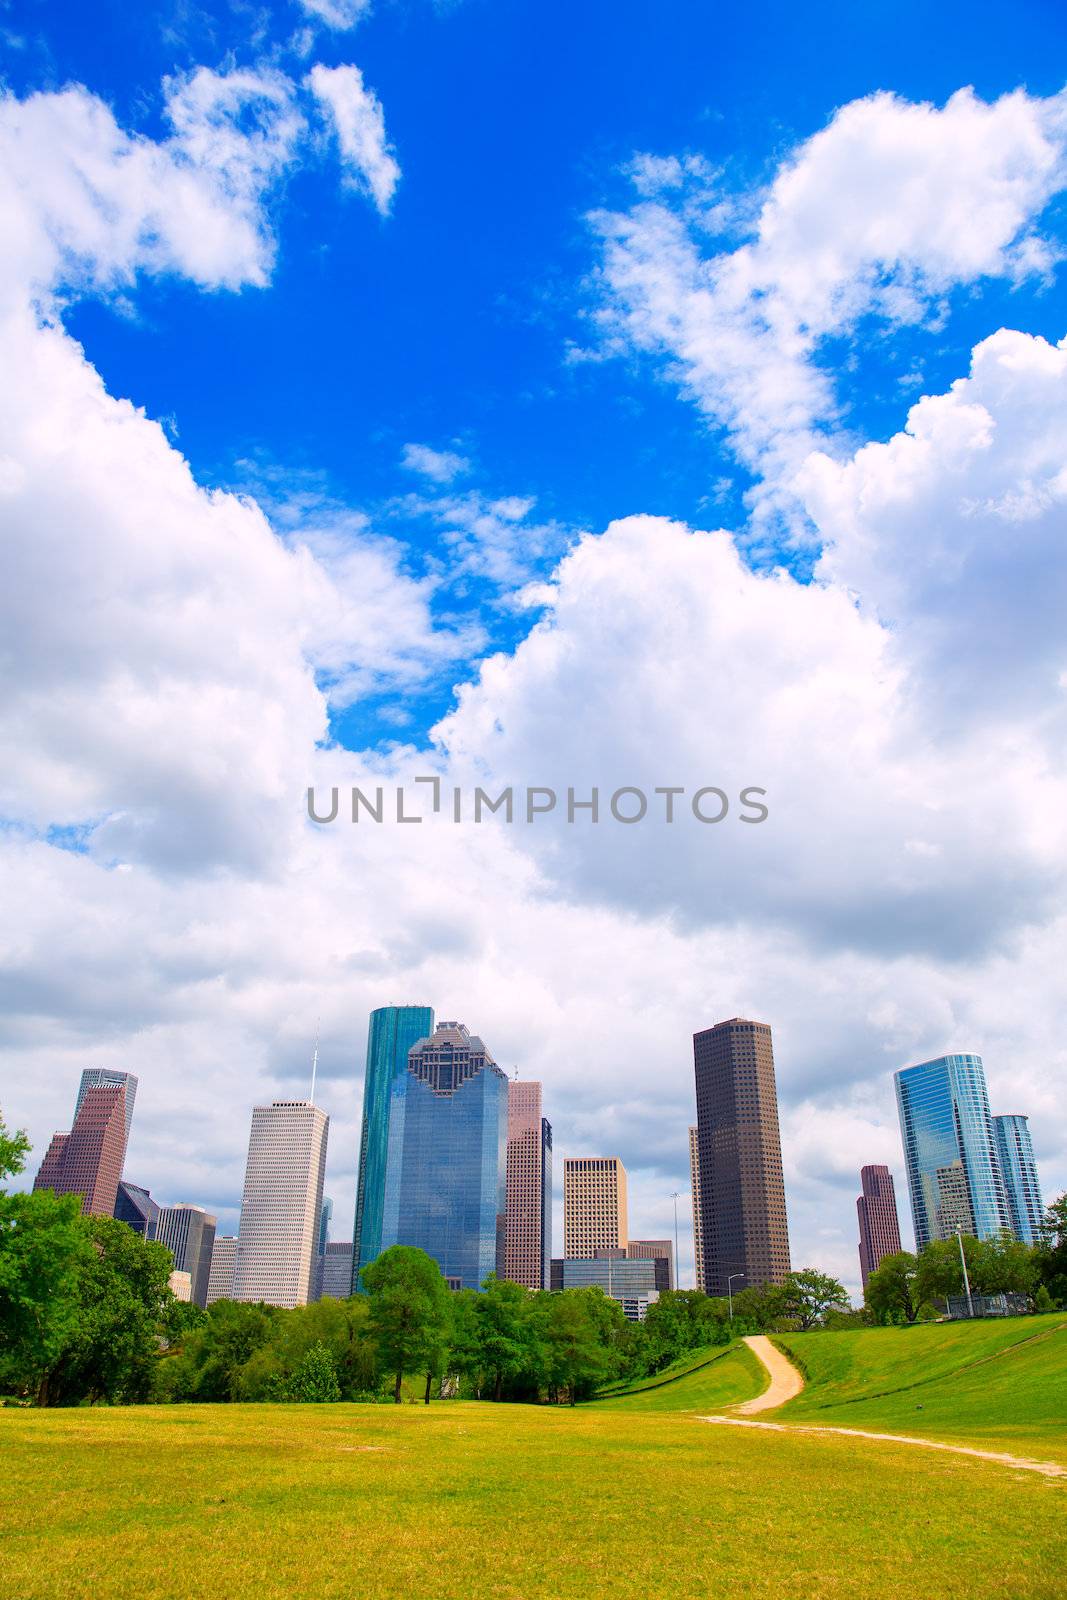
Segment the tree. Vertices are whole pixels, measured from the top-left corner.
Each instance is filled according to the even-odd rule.
[[[501,1400],[504,1380],[516,1374],[529,1362],[532,1327],[528,1314],[530,1291],[515,1283],[499,1279],[491,1273],[484,1283],[484,1293],[476,1298],[474,1306],[476,1347],[480,1366],[490,1379],[495,1402]]]
[[[916,1321],[922,1304],[918,1288],[918,1260],[912,1252],[900,1251],[883,1258],[876,1269],[869,1274],[865,1290],[865,1302],[878,1322],[904,1321],[910,1324]]]
[[[1036,1252],[1028,1245],[1004,1231],[996,1237],[978,1242],[968,1265],[973,1293],[985,1295],[1005,1293],[1033,1296],[1038,1282],[1038,1270]]]
[[[431,1370],[447,1338],[451,1317],[450,1294],[435,1260],[416,1247],[393,1245],[363,1270],[362,1276],[370,1301],[370,1325],[383,1369],[394,1373],[394,1401],[400,1404],[403,1376],[405,1372]]]
[[[329,1403],[341,1400],[341,1391],[333,1356],[329,1348],[321,1341],[317,1341],[307,1352],[285,1385],[285,1398],[291,1401],[306,1403]]]
[[[918,1255],[917,1288],[920,1301],[944,1300],[951,1296],[961,1295],[964,1291],[963,1273],[960,1258],[960,1239],[954,1236],[952,1239],[932,1241]],[[979,1240],[970,1236],[963,1236],[962,1245],[969,1275],[973,1276],[979,1249]]]
[[[849,1310],[852,1306],[847,1291],[839,1281],[812,1268],[787,1273],[781,1288],[781,1301],[782,1315],[798,1322],[800,1331],[807,1331],[818,1324],[830,1309]]]
[[[642,1346],[643,1370],[650,1373],[658,1372],[691,1350],[728,1341],[728,1306],[725,1300],[711,1299],[698,1290],[676,1290],[662,1293],[657,1301],[649,1306],[639,1342]]]
[[[1067,1191],[1050,1204],[1046,1209],[1035,1254],[1035,1265],[1040,1285],[1047,1297],[1060,1306],[1067,1306]]]
[[[541,1298],[546,1301],[544,1328],[547,1386],[551,1400],[566,1396],[570,1405],[591,1394],[612,1375],[608,1351],[604,1344],[587,1296],[591,1293],[602,1294],[602,1290],[566,1290]]]
[[[246,1303],[218,1300],[208,1307],[204,1322],[186,1334],[180,1353],[163,1360],[160,1373],[163,1390],[168,1399],[222,1402],[238,1397],[243,1371],[255,1353],[270,1341],[282,1312],[261,1303]]]

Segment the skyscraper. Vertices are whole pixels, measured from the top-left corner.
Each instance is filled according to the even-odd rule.
[[[87,1068],[82,1071],[76,1103],[75,1116],[80,1108],[87,1089],[98,1087],[123,1087],[125,1091],[125,1138],[128,1145],[136,1096],[139,1080],[135,1075],[117,1070],[102,1068]]]
[[[511,1080],[508,1085],[508,1120],[506,1194],[506,1233],[504,1277],[532,1289],[548,1288],[551,1247],[551,1127],[542,1115],[542,1086],[539,1082]]]
[[[253,1109],[234,1273],[232,1299],[240,1301],[258,1301],[289,1308],[307,1303],[313,1289],[329,1123],[328,1115],[308,1101],[277,1101]]]
[[[932,1240],[949,1238],[957,1230],[985,1240],[1011,1228],[1011,1218],[996,1150],[981,1056],[955,1053],[897,1071],[894,1079],[917,1250],[922,1250]]]
[[[434,1258],[452,1287],[478,1289],[491,1271],[503,1275],[505,1246],[508,1081],[482,1041],[458,1021],[446,1021],[411,1046],[405,1071],[392,1082],[380,1247],[402,1244],[421,1248]]]
[[[693,1035],[697,1112],[699,1182],[705,1290],[710,1295],[726,1295],[731,1277],[738,1288],[782,1282],[791,1268],[771,1030],[766,1024],[736,1017]]]
[[[155,1238],[155,1223],[160,1209],[147,1190],[126,1181],[119,1181],[114,1214],[117,1220],[125,1221],[131,1228],[147,1240]]]
[[[1033,1245],[1038,1239],[1043,1216],[1041,1193],[1028,1124],[1026,1115],[995,1115],[993,1119],[996,1147],[1014,1234],[1023,1243]]]
[[[322,1260],[320,1298],[344,1299],[350,1296],[352,1291],[352,1262],[353,1248],[350,1242],[328,1241]]]
[[[159,1208],[153,1237],[172,1251],[175,1271],[188,1273],[191,1280],[191,1301],[202,1308],[206,1306],[217,1218],[196,1205],[177,1204]]]
[[[433,1033],[434,1013],[429,1006],[382,1006],[371,1013],[368,1036],[353,1248],[353,1293],[359,1288],[359,1272],[382,1251],[382,1226],[393,1089],[404,1089],[409,1052],[414,1044]],[[397,1104],[403,1105],[402,1091]]]
[[[126,1074],[113,1074],[120,1082],[81,1085],[72,1131],[54,1135],[35,1180],[34,1189],[51,1189],[60,1194],[77,1194],[83,1197],[82,1211],[86,1214],[113,1216],[115,1210],[127,1141]]]
[[[901,1245],[893,1179],[888,1167],[881,1165],[866,1165],[861,1170],[861,1194],[857,1201],[859,1229],[859,1252],[862,1281],[865,1289],[870,1273],[875,1270],[885,1256],[899,1252]]]
[[[703,1232],[701,1210],[698,1129],[692,1125],[689,1129],[689,1145],[691,1180],[691,1199],[693,1226],[695,1285],[700,1292],[705,1292]]]
[[[208,1305],[219,1299],[233,1299],[233,1286],[238,1240],[236,1236],[216,1236],[213,1245],[206,1299]]]
[[[628,1239],[627,1185],[625,1168],[617,1157],[566,1157],[564,1163],[564,1259],[592,1259],[597,1248],[620,1248],[625,1251]]]

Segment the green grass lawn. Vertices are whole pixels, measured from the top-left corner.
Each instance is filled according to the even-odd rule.
[[[901,1432],[1003,1450],[1067,1463],[1067,1314],[829,1333],[775,1335],[775,1342],[804,1370],[808,1385],[799,1397],[773,1414],[775,1421],[820,1423]]]
[[[719,1427],[679,1413],[588,1406],[576,1410],[447,1402],[430,1406],[216,1406],[0,1413],[0,1593],[8,1600],[178,1600],[209,1595],[234,1600],[319,1600],[551,1600],[648,1595],[660,1600],[746,1600],[791,1594],[815,1600],[895,1590],[956,1600],[979,1593],[1007,1600],[1049,1600],[1064,1593],[1067,1493],[1061,1483],[959,1457],[844,1440]]]
[[[610,1390],[584,1407],[605,1410],[711,1412],[759,1394],[766,1384],[766,1370],[744,1344],[737,1342],[729,1346],[713,1347],[691,1353],[675,1364],[652,1377]]]

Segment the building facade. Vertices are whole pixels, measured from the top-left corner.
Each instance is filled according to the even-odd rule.
[[[371,1013],[368,1033],[353,1245],[353,1292],[359,1289],[359,1272],[381,1253],[386,1174],[389,1149],[390,1118],[394,1086],[403,1087],[411,1047],[434,1031],[434,1013],[432,1007],[409,1005],[380,1007]]]
[[[202,1308],[206,1306],[217,1219],[202,1208],[193,1205],[178,1204],[159,1208],[153,1237],[172,1251],[175,1271],[188,1273],[191,1280],[191,1301]]]
[[[763,1023],[735,1017],[693,1035],[697,1113],[697,1138],[704,1288],[709,1295],[726,1296],[731,1278],[737,1288],[781,1283],[791,1268],[771,1028]]]
[[[552,1214],[552,1128],[542,1114],[542,1086],[539,1082],[511,1080],[508,1085],[508,1126],[506,1168],[506,1223],[504,1277],[532,1289],[548,1288],[550,1270]]]
[[[628,1259],[637,1260],[651,1260],[661,1263],[660,1281],[657,1281],[657,1288],[664,1290],[673,1290],[675,1285],[674,1250],[672,1240],[635,1240],[631,1239],[627,1242],[625,1254]]]
[[[124,1222],[148,1241],[155,1237],[155,1223],[160,1209],[146,1189],[123,1180],[118,1185],[114,1214],[115,1218]]]
[[[567,1157],[564,1161],[564,1259],[593,1259],[596,1248],[626,1248],[628,1240],[627,1172],[617,1157]]]
[[[691,1199],[694,1253],[695,1286],[698,1291],[705,1292],[703,1231],[701,1211],[698,1129],[692,1125],[689,1129],[689,1145],[691,1184]]]
[[[973,1054],[942,1056],[895,1073],[896,1094],[917,1250],[921,1250],[933,1240],[950,1238],[956,1230],[984,1240],[1012,1227],[995,1141],[981,1056]]]
[[[643,1321],[649,1305],[658,1299],[660,1291],[657,1285],[657,1270],[663,1263],[652,1258],[631,1259],[619,1250],[605,1249],[600,1255],[588,1258],[563,1258],[560,1284],[563,1289],[598,1287],[609,1297],[618,1301],[629,1321]]]
[[[327,1115],[308,1101],[278,1101],[253,1109],[234,1273],[232,1299],[259,1302],[290,1308],[307,1303],[313,1290],[329,1124]]]
[[[125,1141],[127,1148],[131,1129],[136,1095],[139,1081],[137,1076],[126,1072],[102,1068],[88,1068],[82,1070],[76,1102],[75,1118],[86,1093],[90,1088],[105,1087],[122,1087],[125,1093]]]
[[[893,1176],[885,1165],[866,1165],[861,1170],[861,1195],[856,1199],[859,1228],[859,1252],[862,1282],[865,1289],[870,1273],[876,1269],[884,1257],[900,1252],[901,1246]]]
[[[222,1236],[216,1235],[213,1246],[206,1299],[208,1305],[219,1299],[233,1299],[234,1275],[238,1241],[237,1236]]]
[[[351,1295],[353,1246],[351,1242],[328,1241],[322,1259],[320,1298],[346,1299]]]
[[[1038,1241],[1043,1217],[1042,1198],[1027,1116],[1012,1114],[993,1116],[995,1144],[1006,1193],[1013,1232],[1020,1241],[1032,1246]]]
[[[127,1141],[126,1086],[124,1082],[82,1086],[71,1132],[54,1134],[35,1180],[34,1189],[51,1189],[60,1194],[76,1194],[82,1196],[82,1209],[84,1214],[114,1216]]]
[[[404,1073],[393,1082],[388,1120],[388,1143],[380,1243],[382,1251],[395,1244],[419,1247],[434,1259],[451,1286],[478,1290],[491,1272],[503,1276],[505,1255],[508,1081],[482,1041],[458,1021],[445,1021],[411,1047]]]

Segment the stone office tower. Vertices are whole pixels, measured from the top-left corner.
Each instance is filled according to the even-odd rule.
[[[705,1293],[703,1233],[701,1210],[698,1129],[690,1125],[689,1132],[689,1146],[691,1181],[691,1199],[693,1227],[695,1286],[698,1291]]]
[[[260,1301],[289,1309],[307,1304],[313,1294],[329,1124],[328,1115],[308,1101],[276,1101],[253,1109],[231,1296],[235,1301]]]
[[[694,1034],[698,1161],[705,1290],[711,1296],[725,1296],[732,1277],[734,1290],[783,1281],[790,1268],[788,1229],[783,1178],[771,1029],[765,1024],[736,1017]]]
[[[859,1252],[862,1282],[865,1289],[869,1276],[886,1256],[897,1253],[901,1250],[901,1245],[893,1176],[885,1165],[866,1165],[861,1170],[861,1194],[856,1201],[859,1227]]]
[[[564,1162],[564,1259],[593,1259],[596,1249],[621,1249],[624,1253],[628,1242],[627,1182],[625,1168],[617,1157],[567,1158]]]
[[[82,1195],[82,1210],[87,1215],[114,1215],[125,1155],[131,1105],[137,1082],[130,1074],[110,1073],[101,1079],[98,1069],[87,1069],[82,1078],[71,1132],[54,1134],[34,1183],[34,1189],[50,1189],[59,1194]]]
[[[505,1279],[535,1290],[549,1287],[551,1248],[552,1140],[551,1127],[542,1115],[542,1086],[540,1082],[511,1080],[508,1086],[508,1119],[506,1175]]]

